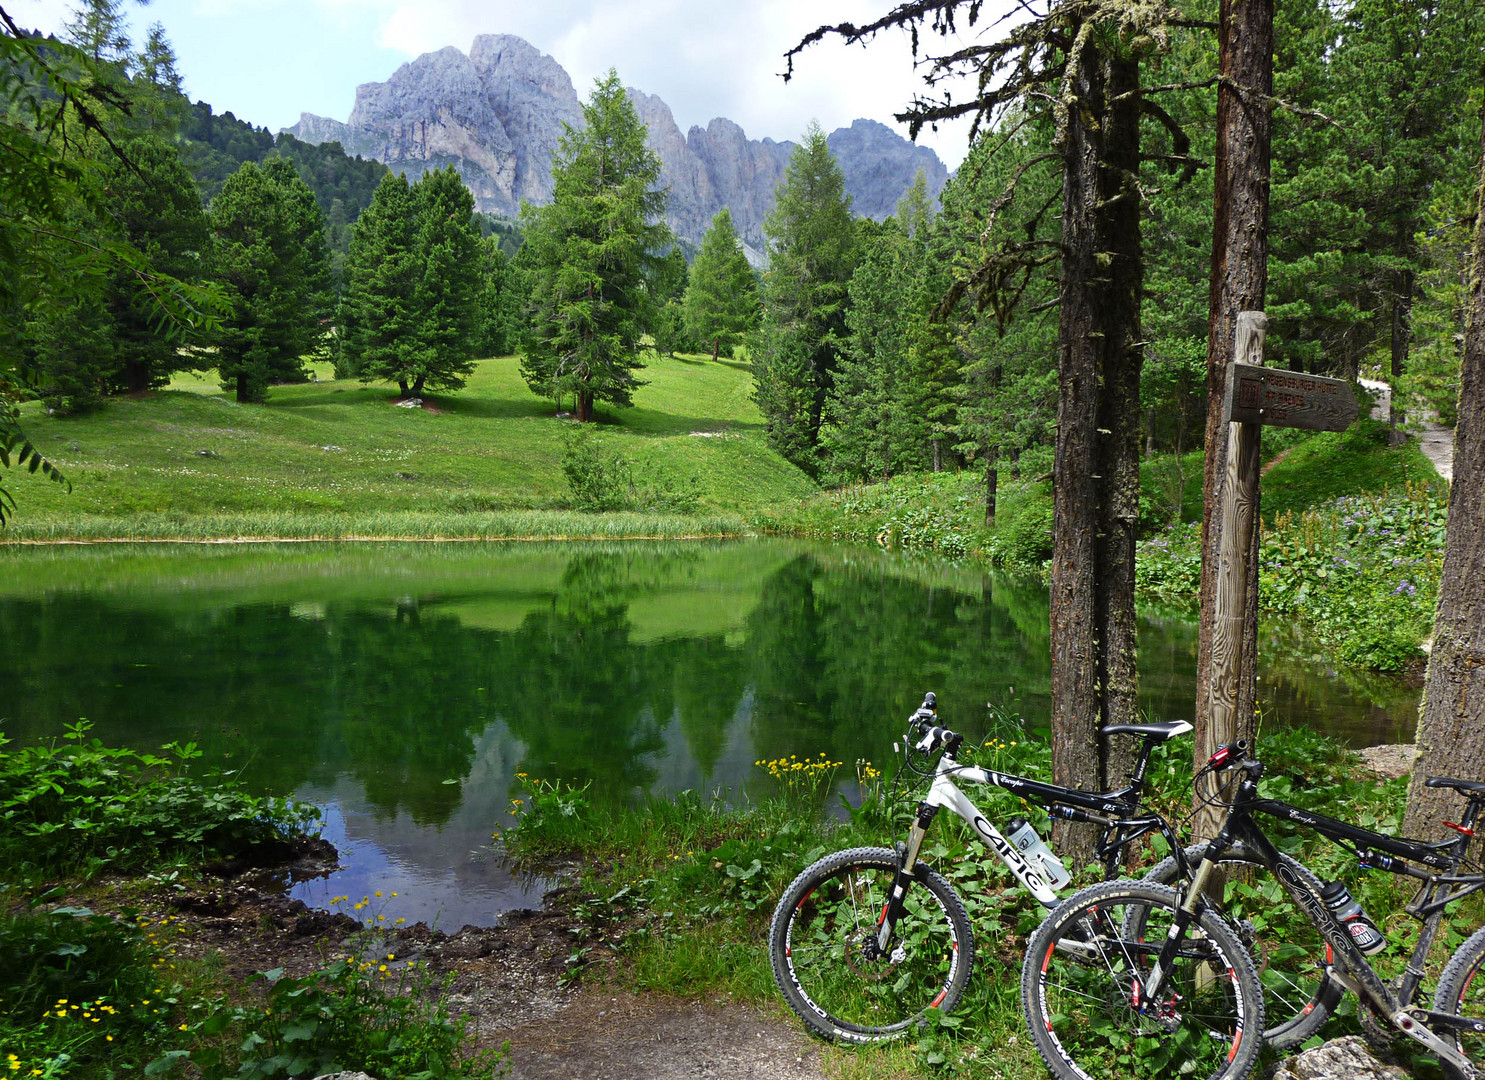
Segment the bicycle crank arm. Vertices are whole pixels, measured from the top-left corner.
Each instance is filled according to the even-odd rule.
[[[1473,1064],[1456,1050],[1451,1041],[1441,1038],[1422,1023],[1418,1018],[1438,1015],[1419,1009],[1416,1017],[1406,1010],[1400,1010],[1389,1017],[1392,1023],[1408,1037],[1421,1044],[1439,1057],[1441,1061],[1445,1061],[1454,1066],[1465,1080],[1476,1080],[1478,1074]]]
[[[1485,1020],[1428,1010],[1415,1009],[1411,1011],[1415,1018],[1432,1027],[1442,1029],[1466,1031],[1478,1034],[1485,1034]]]
[[[1456,1068],[1465,1080],[1477,1080],[1478,1074],[1472,1063],[1458,1052],[1450,1042],[1434,1034],[1422,1021],[1431,1021],[1440,1015],[1421,1010],[1398,1010],[1390,1012],[1378,1011],[1398,1030]],[[1330,965],[1325,968],[1328,976],[1365,1002],[1367,998],[1358,980]],[[1461,1017],[1439,1017],[1460,1023]],[[1472,1030],[1477,1022],[1463,1021],[1461,1025],[1469,1025]]]

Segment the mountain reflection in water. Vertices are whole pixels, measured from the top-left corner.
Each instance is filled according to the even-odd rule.
[[[351,544],[0,549],[0,629],[10,641],[35,644],[0,657],[8,697],[4,733],[21,742],[55,737],[81,715],[105,742],[152,750],[171,740],[198,742],[207,765],[237,770],[254,790],[294,793],[328,808],[327,836],[342,846],[347,869],[295,893],[317,903],[342,894],[400,893],[384,914],[451,928],[536,902],[541,884],[511,880],[490,835],[509,826],[523,774],[587,787],[587,798],[614,803],[685,790],[736,800],[768,791],[757,759],[794,756],[883,762],[906,714],[933,688],[945,722],[972,735],[984,734],[990,702],[1024,716],[1029,735],[1044,734],[1050,706],[1046,586],[935,560],[785,541],[595,544]],[[1418,695],[1383,680],[1354,686],[1309,656],[1301,641],[1267,630],[1260,665],[1266,723],[1308,723],[1359,744],[1411,737]],[[1195,626],[1186,616],[1156,614],[1142,620],[1141,703],[1162,719],[1188,716],[1194,688]]]

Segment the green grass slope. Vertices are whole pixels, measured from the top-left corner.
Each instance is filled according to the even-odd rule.
[[[684,358],[651,360],[632,409],[599,408],[598,429],[607,449],[621,451],[645,483],[701,481],[702,511],[688,519],[644,514],[582,515],[564,512],[570,495],[561,468],[564,434],[571,422],[555,418],[552,403],[529,393],[511,356],[480,362],[465,391],[426,398],[429,409],[395,407],[392,387],[334,380],[272,389],[266,406],[241,406],[217,389],[214,379],[185,375],[166,390],[135,400],[114,400],[92,415],[67,419],[45,416],[35,404],[26,407],[24,421],[35,444],[62,469],[73,486],[71,494],[37,476],[13,473],[7,479],[21,509],[7,539],[203,536],[382,536],[673,535],[735,531],[756,507],[803,497],[816,489],[810,479],[767,447],[746,364]]]

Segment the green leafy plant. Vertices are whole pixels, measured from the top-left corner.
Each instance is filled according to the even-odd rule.
[[[190,763],[202,755],[193,743],[166,745],[165,755],[143,754],[86,738],[93,725],[84,720],[69,726],[61,743],[0,750],[0,851],[12,866],[40,869],[77,868],[92,874],[106,866],[116,871],[135,872],[184,856],[207,857],[239,854],[256,845],[282,844],[305,835],[320,813],[314,806],[283,798],[254,796],[244,791],[230,774],[210,774],[200,779],[189,776]],[[0,749],[9,744],[0,734]]]
[[[451,1015],[447,1001],[448,979],[436,979],[424,964],[396,961],[395,955],[369,951],[381,940],[367,938],[362,947],[303,977],[287,977],[280,968],[254,975],[249,982],[263,985],[267,990],[262,1007],[220,1007],[189,1027],[196,1041],[188,1059],[208,1077],[229,1075],[267,1080],[315,1075],[347,1069],[363,1070],[391,1080],[492,1075],[500,1062],[500,1054],[468,1055],[464,1049],[465,1023]],[[166,1055],[145,1071],[169,1072],[183,1055]]]

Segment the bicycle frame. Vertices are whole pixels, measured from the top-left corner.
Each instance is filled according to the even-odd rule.
[[[1158,813],[1135,814],[1142,796],[1144,775],[1154,743],[1148,740],[1141,751],[1130,784],[1116,792],[1086,792],[974,766],[960,765],[956,759],[957,743],[950,741],[939,759],[930,789],[919,806],[905,845],[900,850],[901,859],[892,892],[879,920],[876,946],[885,953],[929,827],[940,810],[947,809],[959,816],[995,852],[1025,889],[1049,910],[1057,904],[1057,895],[1039,871],[1035,869],[957,786],[955,777],[971,783],[996,785],[1049,809],[1054,817],[1097,824],[1104,828],[1096,854],[1104,861],[1106,878],[1117,876],[1119,852],[1132,841],[1153,833],[1162,834],[1180,862],[1183,874],[1187,871],[1181,847],[1170,825]],[[943,729],[933,728],[920,745],[932,745]]]
[[[1217,861],[1239,843],[1256,855],[1323,936],[1331,952],[1327,974],[1390,1019],[1398,1029],[1469,1076],[1476,1074],[1472,1064],[1425,1025],[1435,1023],[1485,1033],[1485,1022],[1413,1008],[1412,1001],[1424,977],[1423,965],[1434,943],[1447,904],[1485,888],[1485,874],[1460,875],[1456,872],[1465,855],[1479,803],[1471,798],[1458,838],[1436,844],[1392,837],[1257,794],[1257,782],[1262,773],[1262,764],[1245,760],[1238,765],[1246,771],[1218,835],[1208,844],[1175,920],[1180,931],[1163,945],[1145,983],[1147,998],[1156,999],[1179,943],[1203,900],[1204,888]],[[1262,813],[1306,827],[1332,840],[1356,844],[1365,863],[1424,882],[1407,910],[1424,920],[1419,937],[1396,992],[1384,982],[1318,894],[1282,864],[1278,850],[1251,815]],[[1430,873],[1394,860],[1391,856],[1420,863],[1444,873]]]

